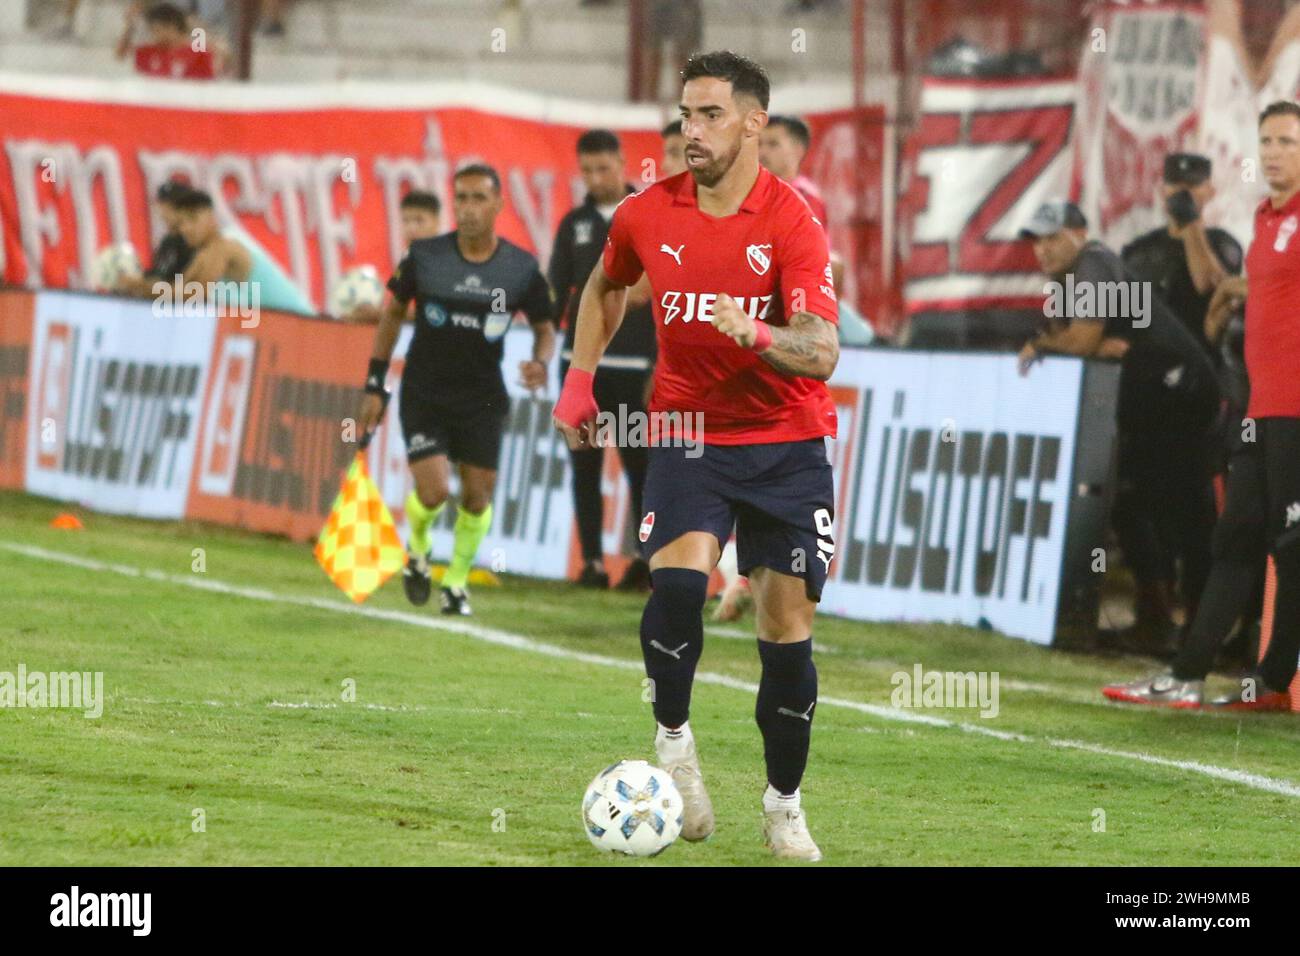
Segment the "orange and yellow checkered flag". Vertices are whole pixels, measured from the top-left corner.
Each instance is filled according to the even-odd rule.
[[[364,451],[360,451],[352,462],[315,549],[315,557],[332,581],[356,603],[361,603],[404,565],[404,551],[392,516],[368,472]]]

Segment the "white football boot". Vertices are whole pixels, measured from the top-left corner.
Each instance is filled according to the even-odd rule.
[[[714,813],[709,796],[705,788],[693,736],[688,723],[679,728],[681,737],[669,738],[666,728],[659,724],[655,740],[655,746],[660,768],[669,774],[680,792],[683,802],[682,838],[688,841],[702,841],[713,833],[715,825]]]
[[[777,858],[817,862],[822,859],[822,854],[809,833],[801,806],[798,790],[792,797],[783,797],[769,785],[763,797],[764,813],[763,831],[766,845]]]

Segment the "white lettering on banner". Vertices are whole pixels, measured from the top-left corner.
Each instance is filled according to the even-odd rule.
[[[28,140],[5,142],[11,168],[21,242],[28,265],[27,284],[34,288],[40,286],[46,246],[57,247],[65,243],[59,225],[59,212],[52,203],[42,207],[39,191],[42,164],[52,160],[57,173],[56,190],[69,195],[75,212],[76,242],[81,270],[70,270],[70,282],[74,287],[89,283],[90,263],[102,246],[129,241],[128,222],[120,159],[115,149],[107,146],[95,147],[83,153],[70,144]],[[95,214],[95,194],[102,191],[109,235],[101,239]]]
[[[1104,30],[1109,39],[1105,53],[1086,43],[1080,65],[1074,177],[1081,185],[1080,205],[1089,220],[1094,235],[1116,249],[1143,232],[1167,222],[1161,189],[1164,158],[1168,153],[1195,149],[1196,121],[1195,109],[1204,17],[1198,9],[1161,6],[1120,8],[1099,4],[1092,28]]]
[[[554,174],[550,169],[535,169],[529,176],[520,168],[511,168],[507,174],[508,185],[511,203],[525,226],[542,268],[547,268],[553,240],[552,231],[552,202]]]

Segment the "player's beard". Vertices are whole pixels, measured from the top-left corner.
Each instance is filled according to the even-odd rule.
[[[699,166],[689,166],[689,159],[692,149],[688,147],[685,154],[688,160],[688,167],[698,186],[712,188],[723,178],[730,169],[738,156],[742,144],[737,140],[728,152],[722,155],[715,155],[707,162]]]

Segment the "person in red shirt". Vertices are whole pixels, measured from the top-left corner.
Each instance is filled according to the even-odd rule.
[[[768,786],[763,796],[765,841],[777,857],[820,860],[801,811],[799,786],[807,760],[818,684],[810,645],[814,613],[834,553],[832,476],[824,439],[836,433],[836,410],[826,383],[838,362],[837,311],[825,235],[797,191],[758,164],[758,139],[768,120],[769,81],[761,65],[731,52],[697,53],[686,65],[680,104],[687,170],[625,198],[613,214],[603,259],[592,271],[579,304],[572,362],[553,418],[572,448],[609,437],[596,429],[591,379],[603,351],[622,321],[626,292],[645,273],[649,280],[659,354],[649,412],[672,423],[651,438],[640,535],[650,560],[652,590],[640,626],[646,673],[653,682],[658,760],[684,796],[683,838],[704,840],[715,825],[688,719],[690,693],[702,643],[702,616],[709,575],[718,562],[722,546],[736,525],[739,569],[749,575],[755,598],[762,672],[755,714],[763,737]]]
[[[802,163],[811,145],[811,134],[807,124],[796,116],[774,115],[769,118],[768,125],[760,136],[759,153],[761,164],[794,187],[804,198],[824,229],[827,223],[826,205],[819,189],[812,180],[801,172]]]
[[[1215,571],[1221,562],[1234,561],[1247,568],[1271,554],[1276,572],[1272,635],[1266,652],[1252,675],[1242,681],[1241,691],[1211,702],[1211,706],[1235,710],[1289,710],[1288,688],[1296,674],[1300,646],[1300,374],[1300,321],[1295,308],[1300,299],[1300,119],[1300,104],[1279,100],[1262,111],[1259,124],[1260,158],[1270,194],[1256,210],[1253,239],[1245,260],[1247,277],[1230,277],[1219,284],[1208,311],[1213,316],[1224,300],[1245,298],[1245,357],[1251,389],[1245,417],[1240,423],[1243,449],[1228,473],[1225,508],[1215,529]],[[1170,673],[1103,688],[1103,694],[1113,700],[1178,707],[1196,707],[1202,704],[1203,685],[1226,627],[1207,616],[1214,610],[1203,603]]]
[[[213,52],[204,45],[197,49],[185,14],[177,7],[169,3],[155,3],[144,14],[144,20],[149,31],[151,42],[134,48],[134,62],[137,73],[154,77],[178,79],[213,79],[217,75]],[[128,10],[126,29],[118,45],[117,54],[120,60],[131,52],[131,37],[140,8],[137,3]]]

